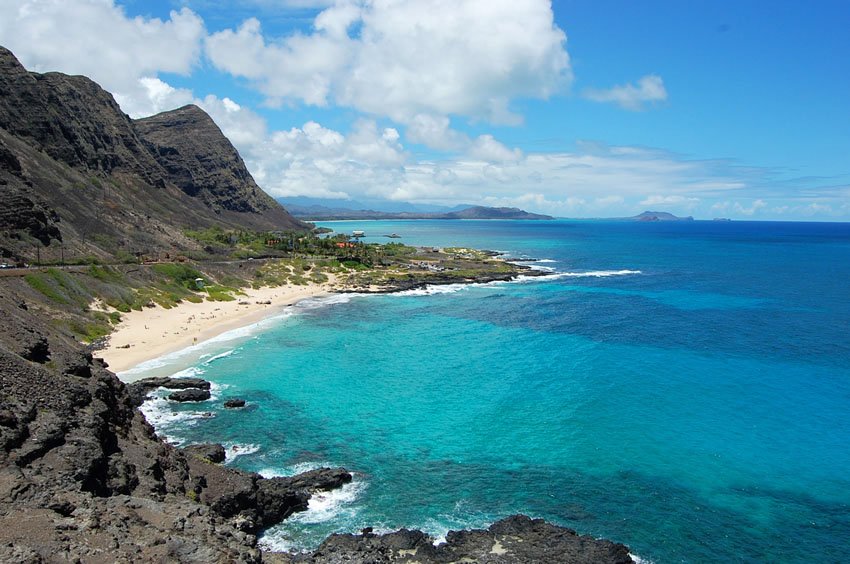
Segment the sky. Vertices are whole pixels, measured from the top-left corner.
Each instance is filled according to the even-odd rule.
[[[208,112],[237,148],[260,186],[275,197],[305,196],[331,199],[407,201],[421,204],[510,206],[561,217],[622,217],[653,209],[708,219],[850,221],[850,3],[846,0],[687,0],[242,0],[0,0],[0,44],[12,50],[28,70],[87,75],[113,94],[124,111],[135,119],[194,102]]]

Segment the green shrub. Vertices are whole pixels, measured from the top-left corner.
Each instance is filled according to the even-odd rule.
[[[42,273],[36,274],[28,274],[25,276],[25,280],[32,288],[41,293],[53,302],[61,304],[68,304],[69,302],[66,298],[55,286],[47,276]]]
[[[182,286],[187,287],[194,284],[195,279],[202,277],[201,273],[197,270],[187,265],[178,263],[164,263],[162,264],[156,264],[152,267],[154,271],[169,278],[176,283]]]

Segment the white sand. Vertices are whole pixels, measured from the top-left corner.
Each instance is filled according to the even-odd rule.
[[[331,282],[304,286],[285,286],[273,288],[243,289],[247,296],[238,296],[235,301],[225,302],[205,301],[201,303],[184,302],[168,310],[159,306],[123,314],[121,321],[111,335],[107,347],[94,353],[106,361],[113,373],[123,372],[142,363],[208,340],[230,330],[250,325],[281,311],[285,307],[306,298],[330,294]]]

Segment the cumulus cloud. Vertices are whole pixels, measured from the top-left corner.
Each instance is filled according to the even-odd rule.
[[[238,149],[251,173],[263,189],[276,197],[302,195],[329,198],[347,198],[352,194],[367,195],[377,188],[397,185],[408,156],[401,144],[399,132],[391,127],[380,128],[374,120],[359,119],[346,135],[313,121],[286,130],[270,131],[264,119],[252,111],[227,98],[219,99],[212,95],[196,102],[207,111]]]
[[[144,117],[185,105],[193,102],[193,94],[190,90],[175,88],[156,77],[142,77],[134,83],[130,83],[114,94],[115,99],[125,113],[134,118]]]
[[[675,205],[688,208],[693,208],[700,203],[700,198],[681,196],[683,195],[651,195],[639,203],[643,206],[658,206]]]
[[[761,210],[766,209],[768,205],[763,199],[757,199],[749,202],[749,204],[743,204],[739,201],[721,201],[716,203],[711,206],[711,210],[716,212],[725,213],[731,212],[739,216],[752,216]],[[781,206],[774,209],[775,214],[777,209],[781,209]]]
[[[58,0],[6,0],[3,4],[3,15],[0,19],[0,37],[4,46],[12,50],[27,68],[39,72],[58,70],[70,74],[82,74],[91,78],[122,99],[128,107],[141,112],[160,109],[164,105],[186,98],[185,92],[167,89],[165,83],[156,83],[158,72],[188,74],[199,63],[205,31],[204,23],[199,16],[187,8],[171,12],[168,19],[129,17],[111,0],[81,0],[74,2]]]
[[[630,215],[649,207],[747,217],[788,214],[836,217],[850,214],[846,201],[850,188],[845,179],[781,179],[777,172],[724,161],[694,160],[655,149],[578,142],[576,151],[529,153],[505,145],[489,133],[473,137],[454,128],[453,121],[516,123],[521,119],[511,111],[512,100],[548,97],[568,85],[572,79],[565,35],[554,23],[549,0],[252,0],[254,6],[306,8],[314,17],[310,31],[279,37],[266,36],[259,19],[248,18],[237,26],[207,36],[203,20],[188,8],[170,12],[168,19],[130,17],[112,0],[5,0],[0,25],[0,43],[12,49],[29,69],[88,75],[113,93],[126,113],[139,117],[194,102],[207,111],[239,150],[259,185],[275,196],[367,197],[446,204],[473,203],[514,206],[555,215],[580,216]],[[232,98],[211,95],[201,98],[189,89],[172,87],[164,73],[190,74],[200,67],[202,53],[218,68],[255,86],[271,104],[343,105],[356,111],[355,122],[340,132],[313,120],[284,130],[273,130],[262,116]],[[635,110],[668,98],[662,79],[650,74],[631,84],[584,92],[585,97]],[[445,152],[443,157],[418,161],[403,144],[422,144]]]
[[[468,152],[471,157],[490,162],[500,162],[517,161],[522,158],[522,152],[518,149],[509,149],[491,135],[486,134],[478,137],[472,144]]]
[[[263,35],[259,21],[250,18],[238,27],[211,34],[206,43],[207,54],[217,68],[252,81],[274,104],[290,100],[321,106],[332,102],[404,124],[414,123],[416,116],[431,116],[438,121],[452,115],[487,120],[494,123],[517,123],[521,118],[510,111],[510,100],[521,97],[547,98],[571,80],[565,33],[555,25],[550,4],[547,0],[512,1],[508,0],[340,0],[316,16],[311,34],[297,34],[268,40]],[[413,132],[424,140],[421,122]]]
[[[638,80],[637,85],[631,84],[619,85],[607,90],[589,89],[584,91],[584,97],[597,102],[609,102],[617,104],[625,109],[635,111],[642,110],[649,104],[665,101],[668,96],[661,77],[654,75],[646,75]]]

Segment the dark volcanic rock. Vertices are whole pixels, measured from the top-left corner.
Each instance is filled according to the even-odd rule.
[[[56,240],[63,241],[66,255],[113,256],[131,241],[135,250],[148,253],[155,249],[197,250],[201,245],[184,234],[183,229],[213,227],[267,230],[307,230],[309,226],[295,219],[257,186],[239,155],[209,116],[195,106],[136,122],[123,113],[111,94],[88,78],[53,72],[42,74],[27,71],[7,49],[0,47],[0,184],[4,191],[0,212],[0,251],[6,256],[33,255],[32,244],[21,239],[22,233],[39,240],[46,247]]]
[[[145,400],[149,392],[161,387],[169,389],[180,390],[190,389],[209,390],[211,385],[208,381],[198,378],[181,378],[159,377],[151,377],[138,380],[128,385],[128,391],[134,406],[140,406]],[[175,400],[178,401],[200,401],[198,400]]]
[[[191,445],[184,447],[184,451],[193,456],[199,457],[213,463],[220,463],[224,462],[226,455],[225,449],[222,445],[214,443]]]
[[[240,408],[244,407],[246,403],[244,399],[239,398],[227,399],[223,404],[225,408]]]
[[[185,454],[161,442],[139,412],[133,409],[124,385],[78,345],[56,330],[50,319],[40,319],[43,303],[20,309],[21,297],[14,292],[13,278],[0,280],[0,309],[6,330],[0,331],[0,489],[0,561],[214,561],[259,562],[261,553],[254,546],[256,540],[191,498],[202,485],[201,477],[191,476]],[[46,343],[51,362],[41,364],[23,357],[33,348],[16,339],[27,328],[28,342]]]
[[[209,381],[200,378],[189,377],[185,378],[169,378],[159,386],[169,389],[181,390],[186,389],[193,388],[205,390],[209,390],[211,386]]]
[[[176,391],[167,396],[169,400],[179,402],[193,402],[204,401],[210,399],[210,394],[209,390],[206,390],[194,388],[189,388]]]
[[[28,72],[7,49],[0,47],[0,126],[15,135],[30,140],[32,144],[57,160],[76,168],[95,171],[110,172],[119,168],[142,175],[149,184],[163,179],[166,174],[137,134],[129,117],[124,114],[112,96],[91,80],[82,76],[70,76],[59,73],[36,74]]]
[[[257,474],[222,467],[206,463],[193,457],[189,462],[190,472],[203,485],[199,492],[200,500],[209,505],[214,512],[228,519],[235,519],[241,530],[253,533],[278,523],[293,513],[306,510],[311,493],[338,487],[351,481],[351,475],[343,469],[322,469],[291,477],[281,477],[266,479]]]
[[[156,159],[169,174],[169,179],[188,195],[203,201],[213,210],[227,210],[236,212],[262,214],[279,224],[279,229],[304,229],[304,224],[290,216],[277,202],[258,187],[235,148],[207,114],[195,105],[187,106],[135,121],[136,128],[152,148]]]
[[[411,562],[441,564],[453,562],[471,562],[497,564],[532,563],[547,564],[624,564],[633,562],[625,545],[578,535],[573,530],[549,524],[542,520],[518,515],[501,520],[485,530],[453,531],[447,534],[446,542],[435,547],[431,538],[419,531],[402,530],[380,536],[367,533],[362,535],[336,534],[325,540],[314,553],[293,556],[293,562],[310,562],[323,564]]]
[[[326,491],[338,488],[352,481],[352,476],[348,471],[343,468],[330,468],[324,467],[302,473],[290,478],[275,478],[279,480],[287,480],[291,487],[311,491]]]

